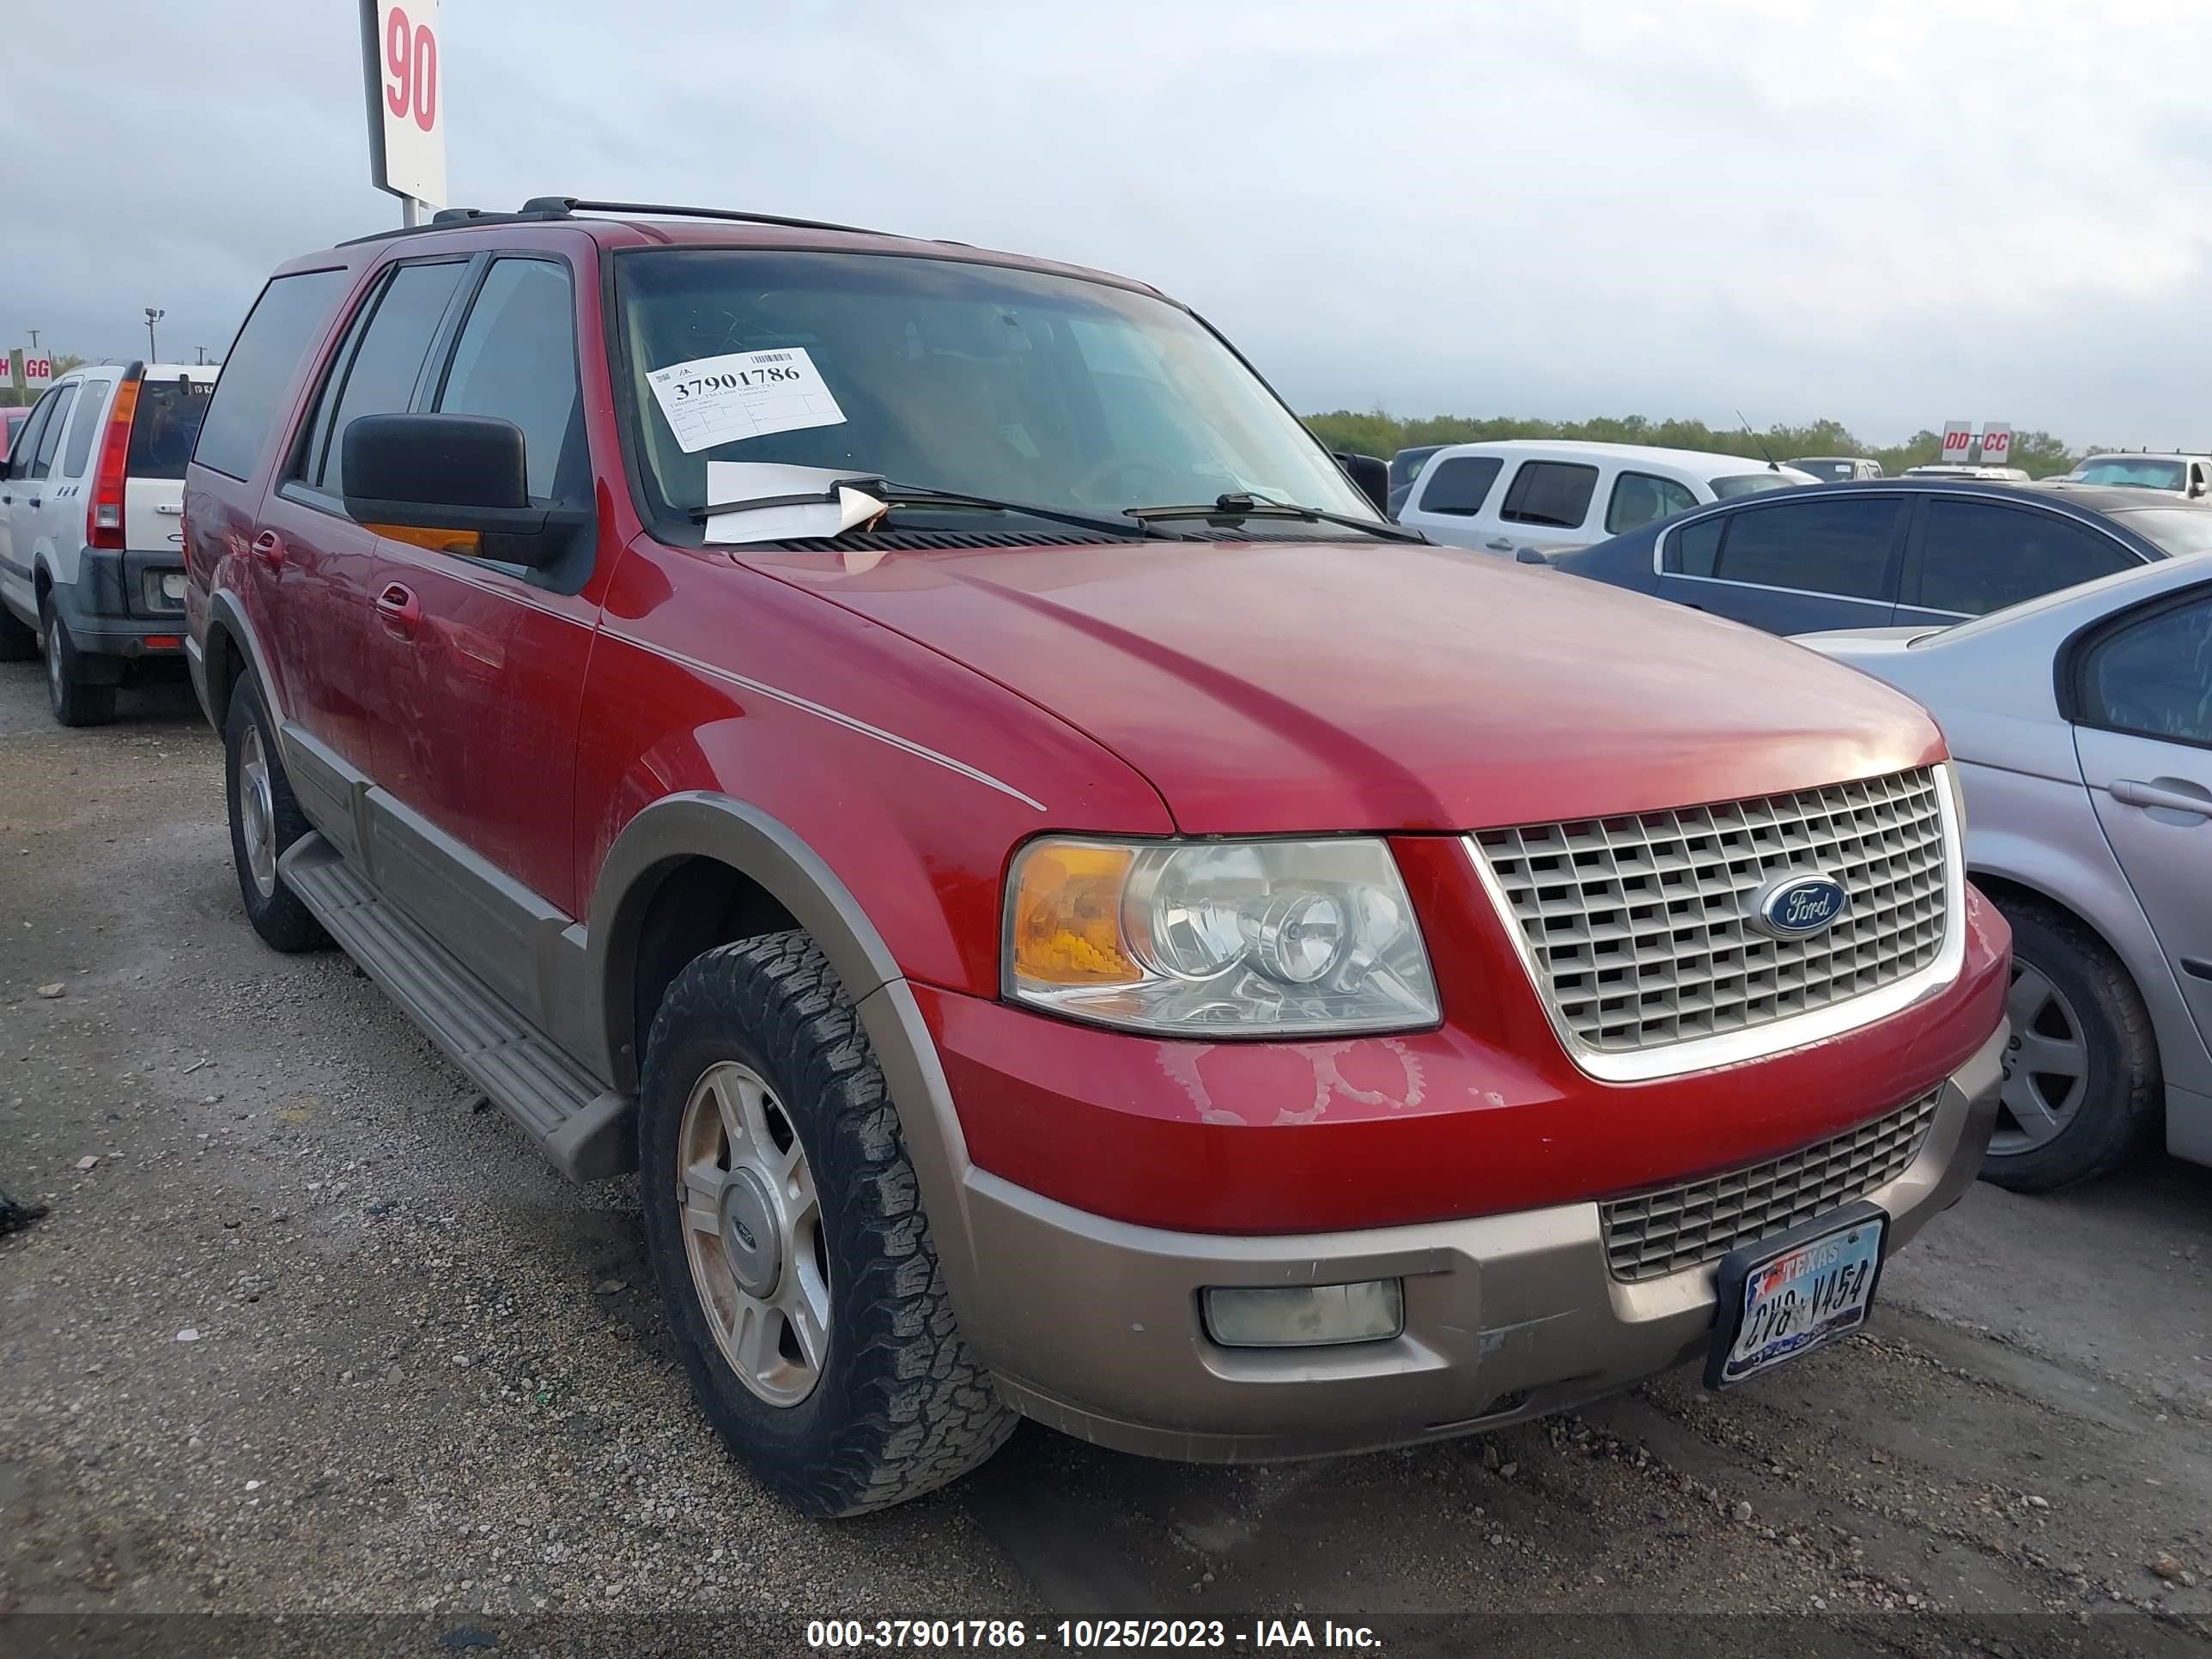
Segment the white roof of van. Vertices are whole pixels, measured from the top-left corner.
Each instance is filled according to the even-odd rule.
[[[1539,452],[1586,454],[1592,459],[1639,460],[1661,463],[1688,470],[1717,469],[1746,472],[1765,469],[1764,459],[1720,453],[1590,441],[1535,439],[1516,439],[1479,441],[1447,447],[1450,453],[1490,453],[1507,455]]]

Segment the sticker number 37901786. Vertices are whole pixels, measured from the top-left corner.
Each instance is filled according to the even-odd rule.
[[[651,371],[647,380],[677,441],[687,453],[782,431],[843,423],[846,418],[805,348],[789,348],[728,354],[671,365]]]

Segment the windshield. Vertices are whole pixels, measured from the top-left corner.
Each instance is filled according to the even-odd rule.
[[[2110,514],[2118,522],[2138,532],[2170,554],[2179,556],[2212,552],[2212,510],[2177,506],[2170,508],[2132,509]]]
[[[1158,299],[1097,282],[947,258],[699,248],[624,252],[616,258],[617,307],[629,360],[629,404],[645,487],[658,519],[681,518],[706,503],[709,459],[827,467],[896,482],[1110,517],[1128,507],[1212,501],[1226,493],[1249,493],[1381,522],[1323,447],[1220,341],[1188,313]]]
[[[2117,456],[2094,459],[2069,473],[2069,478],[2090,484],[2143,487],[2179,491],[2185,488],[2186,466],[2181,460],[2136,457]]]
[[[1785,474],[1771,471],[1763,471],[1753,473],[1714,477],[1710,482],[1717,500],[1729,500],[1791,487],[1802,482]]]

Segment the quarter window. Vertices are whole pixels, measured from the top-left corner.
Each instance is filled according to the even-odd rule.
[[[1449,458],[1440,461],[1423,487],[1419,511],[1460,516],[1474,516],[1480,513],[1502,467],[1502,459],[1492,456]]]
[[[2148,737],[2212,746],[2212,599],[2202,599],[2128,624],[2095,644],[2084,661],[2081,682],[2084,718],[2087,724]]]
[[[1607,511],[1606,529],[1609,534],[1619,534],[1688,509],[1698,504],[1691,491],[1679,482],[1638,472],[1622,472],[1615,483]]]
[[[75,420],[70,428],[63,455],[63,477],[74,479],[82,477],[89,462],[92,448],[106,400],[104,383],[83,382],[87,394],[80,398]]]
[[[343,270],[325,270],[273,278],[264,288],[224,362],[193,453],[194,460],[236,479],[251,478],[270,432],[282,415],[283,396],[349,276]]]
[[[1505,521],[1565,528],[1580,527],[1587,515],[1598,477],[1595,466],[1547,461],[1529,461],[1522,465],[1509,485],[1500,515]]]
[[[1978,501],[1931,498],[1928,502],[1922,532],[1919,606],[1974,617],[2136,565],[2140,561],[2118,541],[2052,514]]]
[[[1716,574],[1717,556],[1728,515],[1713,515],[1671,532],[1668,568],[1692,576],[1711,577]]]
[[[403,412],[411,406],[433,338],[466,266],[461,262],[399,266],[380,295],[366,327],[355,331],[359,342],[325,386],[322,400],[327,416],[319,409],[299,476],[311,486],[334,497],[343,495],[343,456],[344,428],[362,415]]]
[[[514,422],[525,434],[529,493],[535,498],[567,497],[586,493],[580,482],[586,476],[570,281],[564,265],[536,258],[495,259],[480,288],[458,343],[437,407],[441,411],[499,417]]]
[[[78,385],[71,384],[58,389],[57,402],[45,429],[40,437],[29,477],[42,479],[51,476],[52,461],[60,446],[64,426],[78,392]]]
[[[1889,568],[1897,525],[1904,503],[1894,498],[1832,498],[1745,509],[1729,514],[1714,572],[1721,579],[1785,589],[1870,600],[1891,598]]]

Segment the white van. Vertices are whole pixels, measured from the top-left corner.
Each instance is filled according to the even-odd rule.
[[[217,373],[217,365],[133,364],[82,367],[60,379],[33,409],[0,466],[0,661],[45,654],[50,705],[56,720],[68,726],[92,725],[113,717],[117,688],[140,663],[183,657],[185,580],[181,517],[184,475]]]
[[[1527,546],[1547,553],[1592,544],[1701,504],[1817,482],[1805,472],[1738,456],[1639,446],[1575,441],[1510,440],[1449,446],[1429,458],[1397,518],[1439,542],[1509,556]]]

